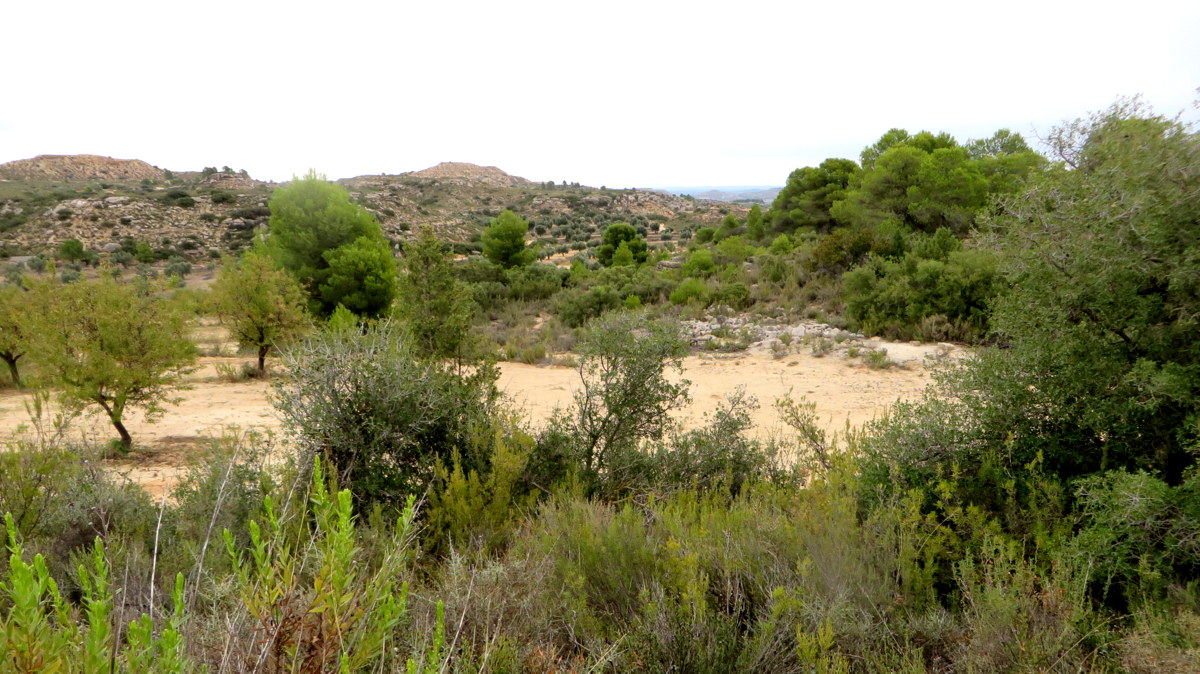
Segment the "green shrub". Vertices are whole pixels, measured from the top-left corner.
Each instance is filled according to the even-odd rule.
[[[989,306],[1000,288],[995,256],[983,250],[948,250],[927,246],[921,252],[911,251],[898,261],[873,258],[866,264],[847,272],[843,278],[843,292],[851,325],[865,332],[900,339],[911,339],[926,335],[965,338],[975,342],[986,333]],[[921,255],[937,255],[941,257],[929,258]],[[948,236],[949,230],[938,230]]]
[[[84,259],[86,254],[83,244],[77,239],[72,238],[61,242],[58,249],[58,260],[76,261]]]
[[[685,276],[695,278],[705,278],[712,275],[716,270],[716,266],[711,249],[701,248],[693,251],[681,267],[681,271]]]
[[[571,327],[580,327],[588,321],[622,305],[622,297],[618,292],[607,286],[596,286],[589,289],[569,289],[559,294],[556,304],[556,314],[565,324]]]
[[[708,291],[703,282],[695,278],[687,278],[682,281],[670,295],[669,299],[671,303],[676,305],[689,304],[694,302],[706,305],[709,303]]]
[[[1094,569],[1091,581],[1094,593],[1109,605],[1124,612],[1135,602],[1156,603],[1162,601],[1172,587],[1194,582],[1196,569],[1200,569],[1200,471],[1193,471],[1183,483],[1174,488],[1143,472],[1132,473],[1117,471],[1091,476],[1080,481],[1076,492],[1084,524],[1070,545],[1077,567]]]

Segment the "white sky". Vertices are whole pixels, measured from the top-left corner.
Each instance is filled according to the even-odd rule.
[[[1197,120],[1200,79],[1200,1],[974,2],[778,2],[540,1],[262,1],[10,0],[0,12],[0,162],[46,154],[88,153],[139,159],[176,171],[227,165],[263,179],[284,180],[313,168],[334,178],[418,170],[446,160],[494,165],[521,177],[617,187],[684,185],[782,185],[790,171],[834,155],[852,158],[890,127],[950,132],[963,141],[1009,127],[1030,139],[1061,121],[1109,106],[1120,95],[1140,94],[1160,112]]]

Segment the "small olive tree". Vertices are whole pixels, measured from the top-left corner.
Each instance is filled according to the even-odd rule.
[[[170,394],[184,387],[181,378],[193,370],[196,349],[187,334],[188,316],[183,307],[171,298],[163,297],[143,283],[119,281],[104,273],[97,280],[65,284],[47,281],[34,285],[32,300],[37,310],[30,313],[29,330],[38,337],[27,341],[30,358],[39,364],[51,383],[60,386],[64,404],[80,409],[95,405],[103,410],[119,435],[119,449],[127,452],[133,441],[124,423],[124,412],[130,408],[143,408],[147,422],[156,421],[165,412],[164,406],[176,402]]]
[[[620,474],[633,469],[640,460],[643,441],[662,439],[674,426],[669,414],[688,402],[689,381],[682,378],[682,360],[687,347],[678,324],[660,320],[649,320],[640,313],[613,313],[595,321],[581,342],[578,369],[582,384],[574,396],[574,406],[569,410],[558,412],[541,439],[538,452],[534,459],[534,470],[546,473],[537,479],[549,481],[562,476],[561,464],[575,465],[595,491],[604,482],[621,482]]]
[[[290,376],[275,383],[273,401],[300,454],[300,466],[312,465],[313,456],[322,456],[336,466],[342,483],[362,502],[377,502],[400,506],[408,495],[422,494],[432,481],[437,461],[450,466],[457,450],[464,471],[479,470],[491,455],[477,431],[488,428],[499,397],[495,367],[480,366],[467,375],[438,358],[420,358],[401,330],[386,321],[360,329],[331,327],[313,334],[283,352]]]

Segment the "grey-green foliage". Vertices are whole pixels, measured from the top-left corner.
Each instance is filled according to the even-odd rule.
[[[497,404],[496,369],[486,365],[462,375],[452,365],[436,358],[421,358],[398,327],[386,322],[357,329],[324,329],[284,352],[284,363],[291,376],[275,383],[273,401],[306,464],[314,455],[328,458],[338,470],[342,484],[352,488],[358,500],[397,505],[408,495],[422,493],[433,477],[436,459],[450,466],[453,450],[481,447],[479,456],[468,453],[460,457],[465,470],[478,469],[488,454],[485,442],[471,442],[475,431],[486,426]]]
[[[578,368],[582,386],[575,392],[573,408],[557,416],[547,436],[568,444],[585,477],[595,480],[619,481],[621,472],[630,468],[629,462],[637,458],[643,441],[660,439],[673,426],[669,414],[687,402],[689,381],[681,378],[683,356],[687,349],[677,324],[647,318],[644,313],[622,312],[596,320],[580,343]]]

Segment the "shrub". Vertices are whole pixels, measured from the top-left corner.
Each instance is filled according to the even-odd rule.
[[[688,257],[687,261],[682,265],[681,271],[685,276],[697,278],[703,278],[712,275],[716,270],[716,265],[714,261],[712,252],[708,249],[702,248],[693,251]]]
[[[483,469],[489,443],[472,443],[472,433],[488,424],[497,403],[495,367],[481,366],[472,374],[460,375],[453,366],[436,359],[420,360],[400,337],[400,331],[385,323],[363,329],[325,329],[284,352],[285,366],[291,376],[275,382],[275,404],[294,439],[304,466],[316,455],[330,460],[340,474],[341,483],[353,488],[356,499],[399,507],[408,495],[422,493],[432,480],[437,460],[451,466],[453,451],[478,446],[481,453],[464,453],[460,458],[464,471]]]
[[[710,302],[707,290],[703,282],[695,278],[687,278],[678,285],[675,290],[670,293],[669,299],[672,304],[678,305],[687,304],[695,302],[706,305]]]
[[[77,239],[72,238],[61,242],[58,249],[58,259],[72,261],[76,261],[84,259],[86,254],[83,244]]]
[[[582,289],[570,289],[559,294],[559,298],[556,304],[556,314],[567,325],[571,327],[580,327],[588,321],[620,306],[622,302],[622,295],[607,286],[597,286],[586,290]]]
[[[574,394],[574,406],[569,412],[556,415],[544,437],[545,445],[557,451],[566,450],[580,468],[592,489],[612,493],[626,487],[632,475],[636,475],[644,457],[639,451],[642,441],[662,438],[670,425],[667,414],[686,402],[689,382],[683,379],[672,381],[665,375],[668,368],[679,373],[686,346],[677,324],[647,320],[642,313],[612,314],[594,324],[581,343],[579,369],[582,387]]]

